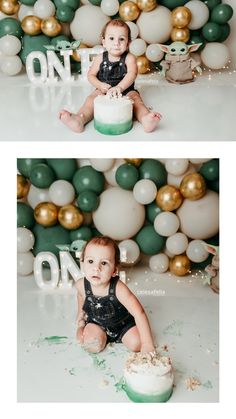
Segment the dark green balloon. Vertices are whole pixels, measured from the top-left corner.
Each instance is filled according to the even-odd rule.
[[[36,0],[21,0],[21,3],[28,6],[33,6],[35,4]]]
[[[62,6],[57,8],[56,12],[56,16],[61,22],[66,23],[68,22],[69,23],[73,20],[75,13],[75,12],[71,7],[62,5],[64,6]]]
[[[211,13],[211,21],[212,21],[219,24],[224,24],[228,22],[231,18],[233,15],[233,9],[230,5],[226,4],[220,4],[213,8],[213,9]]]
[[[80,0],[54,0],[54,4],[55,4],[57,8],[62,8],[66,6],[71,8],[72,10],[76,10],[80,5]]]
[[[158,253],[162,250],[165,245],[166,239],[165,237],[161,236],[157,233],[152,225],[148,225],[143,227],[136,236],[135,239],[139,247],[141,252],[148,255],[154,255]]]
[[[204,270],[207,265],[211,263],[213,255],[211,254],[209,254],[209,255],[205,261],[196,263],[195,262],[191,262],[191,270]]]
[[[45,159],[40,159],[22,158],[18,158],[17,161],[17,168],[20,173],[26,177],[29,178],[30,174],[31,171],[34,166],[40,163],[45,163]]]
[[[69,231],[63,228],[62,226],[58,225],[50,227],[44,227],[38,224],[36,224],[33,230],[35,237],[35,243],[33,251],[34,255],[36,255],[40,252],[46,251],[50,251],[58,257],[59,255],[59,249],[55,245],[64,244],[70,244],[71,242],[70,238]]]
[[[159,4],[164,6],[171,10],[175,8],[180,6],[184,6],[184,4],[188,1],[186,0],[159,0],[158,3]]]
[[[70,42],[70,38],[68,36],[64,35],[59,35],[57,36],[52,38],[51,41],[51,45],[56,46],[57,44],[57,42],[61,41],[65,41]]]
[[[99,203],[99,199],[95,192],[91,191],[90,189],[79,194],[77,201],[78,206],[82,211],[86,212],[90,212],[95,211],[98,207]]]
[[[100,6],[101,2],[101,0],[89,0],[90,3],[95,6]]]
[[[158,207],[155,201],[145,206],[146,214],[146,218],[149,222],[153,224],[156,217],[156,216],[162,212],[162,209]]]
[[[204,240],[207,242],[205,243],[211,244],[215,246],[219,246],[219,233],[217,233],[217,234],[208,239]]]
[[[221,31],[221,35],[218,40],[218,42],[224,42],[228,37],[230,33],[231,29],[230,30],[230,25],[227,23],[220,25]]]
[[[96,194],[100,194],[103,190],[104,189],[105,179],[103,173],[97,171],[93,168],[90,166],[85,166],[83,167],[78,169],[74,175],[73,178],[73,184],[78,194],[82,193],[84,191],[90,190],[96,193]]]
[[[219,159],[213,159],[203,163],[203,164],[200,169],[200,174],[208,181],[214,181],[218,179],[219,179]]]
[[[82,240],[89,241],[93,236],[92,229],[87,226],[82,226],[76,230],[70,231],[70,239],[72,242],[76,240]]]
[[[121,188],[128,190],[132,190],[139,178],[139,172],[137,168],[133,165],[128,163],[120,166],[118,168],[115,174],[116,181]]]
[[[34,213],[33,209],[27,204],[26,203],[18,202],[17,205],[17,227],[25,227],[31,229],[34,225],[35,224]]]
[[[46,159],[48,165],[52,168],[56,175],[57,179],[71,181],[77,169],[77,164],[76,159],[68,158],[49,158],[51,159]]]
[[[189,45],[197,44],[201,43],[202,45],[198,48],[197,52],[199,52],[204,49],[206,42],[202,34],[197,31],[191,31],[190,34],[190,38],[188,42]]]
[[[71,60],[71,68],[72,74],[80,74],[81,72],[81,62],[77,62],[73,60],[73,57]]]
[[[32,184],[36,187],[41,188],[49,188],[49,187],[54,181],[56,179],[55,174],[51,167],[46,164],[42,163],[39,163],[33,167],[30,173],[30,180]]]
[[[45,45],[50,45],[51,41],[51,40],[48,36],[44,35],[36,35],[32,36],[28,35],[24,35],[23,39],[22,40],[22,49],[19,55],[24,65],[26,64],[26,59],[30,52],[35,51],[40,51],[46,54],[46,50]],[[35,72],[40,72],[41,70],[40,64],[38,59],[33,59],[34,67]]]
[[[0,38],[6,35],[11,35],[15,36],[20,39],[22,37],[24,33],[21,27],[21,23],[17,20],[9,17],[10,18],[5,18],[1,20],[0,21]]]
[[[208,7],[211,11],[215,6],[216,6],[221,3],[222,0],[204,0],[204,2]]]
[[[92,229],[93,237],[101,237],[102,236],[102,232],[101,234],[94,226]]]
[[[207,188],[214,191],[215,192],[219,193],[220,186],[219,183],[219,179],[218,179],[211,181],[207,181]]]
[[[216,41],[220,38],[221,34],[221,30],[220,25],[214,22],[209,22],[205,24],[202,29],[202,34],[207,41],[212,42]]]
[[[158,189],[159,188],[167,183],[167,172],[163,164],[157,160],[151,159],[145,159],[141,164],[139,168],[140,178],[143,179],[149,179],[153,181],[156,185]]]

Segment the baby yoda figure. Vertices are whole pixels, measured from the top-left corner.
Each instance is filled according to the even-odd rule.
[[[161,75],[163,75],[170,82],[177,84],[182,84],[194,81],[194,74],[193,69],[196,69],[201,75],[202,71],[200,66],[200,62],[193,59],[190,55],[190,53],[196,51],[201,45],[201,43],[199,44],[188,45],[183,42],[178,41],[172,43],[168,45],[159,44],[161,50],[166,53],[165,59],[160,63],[162,67]]]

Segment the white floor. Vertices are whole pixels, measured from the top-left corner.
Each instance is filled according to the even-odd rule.
[[[123,366],[128,352],[121,343],[106,348],[101,354],[91,355],[83,351],[75,339],[76,294],[74,287],[68,294],[58,291],[46,293],[37,288],[33,276],[18,278],[18,402],[130,402],[125,393],[116,386],[122,376]],[[166,274],[158,275],[143,266],[127,270],[128,284],[143,304],[149,317],[157,345],[164,354],[172,357],[175,379],[175,387],[169,403],[180,403],[199,402],[207,403],[218,402],[219,373],[218,334],[218,313],[219,297],[207,286],[202,285],[201,274],[179,278]],[[194,390],[188,389],[185,381],[190,378],[196,378],[200,383]]]
[[[137,85],[146,104],[162,114],[163,118],[157,130],[151,134],[144,133],[140,124],[135,122],[133,129],[125,135],[113,136],[105,136],[94,131],[93,122],[88,124],[84,133],[78,134],[69,131],[57,118],[58,111],[64,107],[73,112],[77,111],[84,100],[91,90],[90,86],[77,81],[70,85],[59,83],[54,86],[36,86],[30,83],[25,73],[11,78],[0,74],[0,89],[1,93],[0,110],[0,139],[7,141],[60,141],[69,140],[76,141],[80,140],[127,141],[140,141],[144,140],[157,141],[186,141],[190,140],[197,141],[203,140],[214,141],[218,140],[225,141],[236,140],[235,125],[236,93],[236,71],[231,71],[227,69],[222,72],[205,71],[202,76],[198,76],[195,82],[183,85],[173,85],[164,80],[157,74],[139,77]]]

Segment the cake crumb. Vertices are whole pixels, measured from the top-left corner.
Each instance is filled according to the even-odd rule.
[[[102,379],[99,384],[100,389],[101,388],[104,388],[108,386],[109,385],[109,381],[105,379]]]
[[[186,388],[189,390],[195,391],[196,387],[201,385],[201,383],[197,378],[193,377],[188,377],[185,381]]]

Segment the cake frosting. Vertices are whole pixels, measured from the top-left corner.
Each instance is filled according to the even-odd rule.
[[[108,96],[104,96],[100,95],[95,98],[94,103],[94,125],[96,130],[103,134],[112,135],[117,135],[122,134],[129,131],[132,127],[133,123],[133,116],[132,118],[133,108],[132,101],[126,97],[112,98]]]
[[[149,402],[153,403],[158,402],[166,402],[171,396],[173,389],[173,370],[171,361],[169,357],[161,356],[155,353],[133,353],[126,362],[124,373],[124,389],[131,400],[135,402]]]

